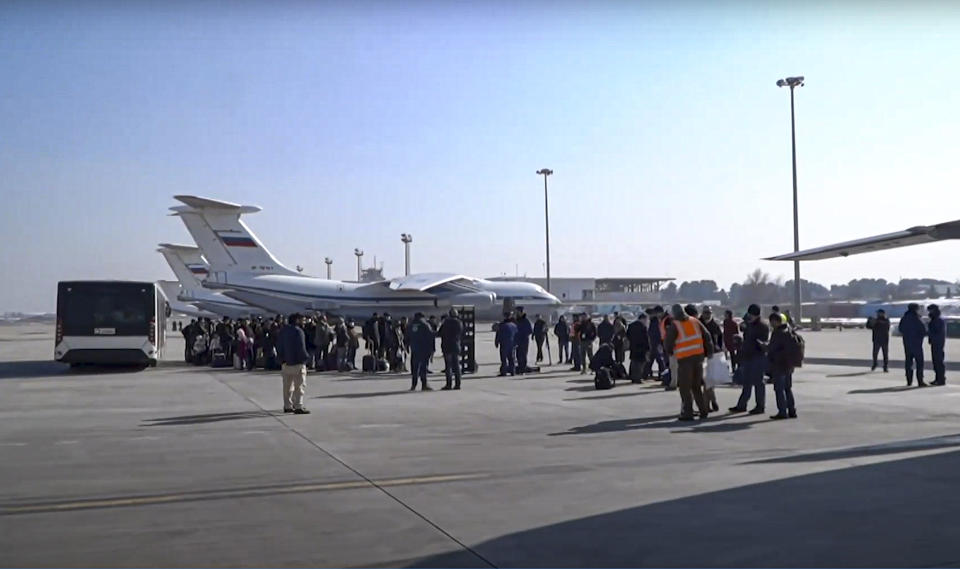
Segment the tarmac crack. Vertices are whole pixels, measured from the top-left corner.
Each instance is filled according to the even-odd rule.
[[[363,480],[365,484],[376,489],[405,509],[432,527],[437,531],[490,567],[497,569],[496,565],[477,551],[454,536],[435,522],[388,490],[380,483],[370,478],[337,456],[297,429],[287,423],[280,417],[270,414],[273,418],[291,432]],[[209,374],[217,381],[248,402],[263,412],[268,414],[268,410],[253,399],[244,394],[214,374]]]

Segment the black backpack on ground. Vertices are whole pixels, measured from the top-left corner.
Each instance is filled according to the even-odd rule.
[[[602,367],[596,372],[594,381],[596,390],[606,390],[614,388],[614,379],[608,367]]]
[[[386,359],[381,358],[376,360],[376,372],[384,372],[388,371],[388,364]]]

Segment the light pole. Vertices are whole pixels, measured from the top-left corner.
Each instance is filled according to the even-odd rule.
[[[332,267],[333,261],[331,258],[327,257],[323,260],[327,266],[327,278],[328,280],[332,280]]]
[[[549,293],[551,289],[550,260],[549,218],[548,195],[547,177],[553,174],[552,170],[545,168],[537,171],[536,173],[543,176],[544,180],[545,221],[546,251],[546,289]]]
[[[796,149],[794,107],[794,87],[804,86],[804,76],[797,76],[778,80],[776,84],[779,88],[786,86],[790,88],[791,122],[792,164],[793,186],[793,211],[794,233],[794,251],[799,252],[798,209],[797,182]],[[800,267],[799,260],[794,260],[794,297],[793,301],[794,319],[797,324],[801,323],[802,315],[801,296]]]
[[[409,277],[410,271],[410,245],[413,240],[412,235],[404,233],[401,236],[401,240],[404,244],[405,250],[405,275]]]
[[[364,253],[361,249],[355,247],[354,253],[357,258],[357,282],[361,282],[361,259]]]

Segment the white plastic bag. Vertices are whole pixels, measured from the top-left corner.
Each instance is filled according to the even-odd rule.
[[[704,375],[704,383],[707,388],[713,388],[718,385],[730,382],[730,371],[725,357],[721,352],[710,357],[707,361],[706,371]]]

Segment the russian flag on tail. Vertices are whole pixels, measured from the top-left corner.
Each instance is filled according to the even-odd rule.
[[[218,232],[217,234],[225,245],[229,247],[245,247],[256,248],[257,246],[253,239],[249,237],[241,235],[228,235]]]

